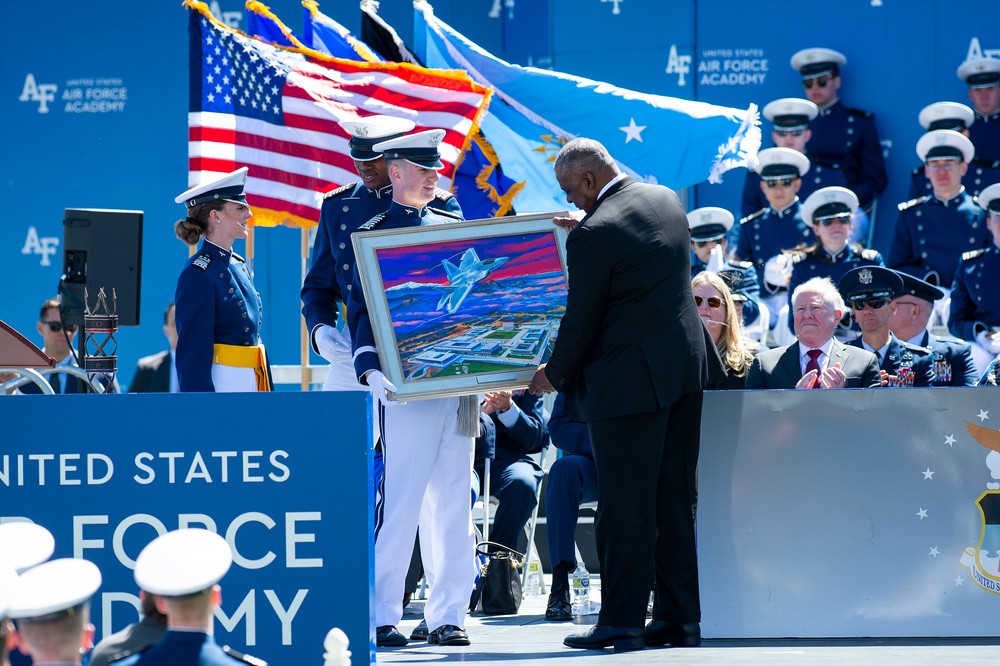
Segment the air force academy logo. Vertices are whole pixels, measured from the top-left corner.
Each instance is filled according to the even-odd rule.
[[[38,113],[49,113],[48,104],[56,99],[57,84],[48,83],[42,84],[37,84],[35,78],[32,73],[28,73],[25,80],[21,94],[18,99],[22,102],[36,102],[39,104],[38,109]]]
[[[977,498],[976,503],[981,519],[981,532],[977,547],[966,548],[960,560],[962,565],[967,568],[973,581],[982,588],[995,594],[1000,594],[1000,483],[987,483],[987,489]],[[966,427],[974,439],[991,452],[985,458],[993,479],[1000,479],[1000,431],[966,422]],[[979,417],[982,422],[988,419],[988,412],[981,411]]]

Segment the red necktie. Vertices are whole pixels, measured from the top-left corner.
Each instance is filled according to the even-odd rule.
[[[812,349],[807,351],[807,355],[810,356],[806,366],[806,373],[816,369],[817,373],[816,383],[812,388],[821,388],[819,379],[822,374],[822,369],[819,364],[819,358],[823,353],[823,351],[819,349]]]

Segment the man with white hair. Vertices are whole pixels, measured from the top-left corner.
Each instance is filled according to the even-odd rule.
[[[791,300],[796,343],[763,352],[755,358],[748,371],[745,389],[758,389],[868,388],[882,385],[877,355],[865,350],[846,346],[834,339],[834,332],[844,312],[845,306],[837,287],[827,278],[814,278],[803,283],[793,292]]]

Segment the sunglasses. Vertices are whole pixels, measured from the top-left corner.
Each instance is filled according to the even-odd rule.
[[[886,305],[889,301],[886,299],[879,298],[877,299],[865,299],[854,301],[850,304],[854,310],[875,309],[880,309]]]
[[[932,161],[927,163],[927,167],[929,171],[958,170],[960,163],[957,159],[953,161]]]
[[[797,128],[799,129],[787,130],[775,129],[774,132],[776,136],[781,137],[785,137],[789,135],[797,137],[801,136],[805,133],[805,128]]]
[[[824,227],[828,227],[836,223],[844,225],[850,225],[851,221],[850,217],[846,216],[838,216],[840,217],[824,218],[816,222]]]
[[[721,307],[723,303],[721,298],[717,297],[708,297],[707,299],[700,296],[696,296],[694,297],[697,307],[701,307],[702,303],[706,303],[710,309],[717,309]]]
[[[814,83],[820,88],[825,88],[829,82],[833,78],[828,76],[815,77],[817,78],[807,79],[803,80],[803,84],[806,89],[811,89]]]
[[[773,179],[764,180],[765,185],[769,189],[774,189],[780,186],[786,188],[790,187],[794,182],[796,178],[794,177],[787,178]]]
[[[64,328],[68,332],[72,332],[76,330],[76,325],[70,324],[65,326],[59,321],[42,321],[42,325],[47,325],[52,332],[61,332]]]
[[[717,245],[720,243],[721,239],[712,239],[714,240],[700,241],[693,241],[695,246],[699,248],[702,248],[710,244]]]

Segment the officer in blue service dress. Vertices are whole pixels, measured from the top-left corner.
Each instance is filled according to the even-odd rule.
[[[761,290],[761,298],[770,313],[770,328],[776,323],[779,309],[787,300],[787,281],[783,284],[770,284],[765,281],[764,269],[768,261],[781,256],[783,252],[815,241],[815,234],[802,220],[799,200],[797,195],[802,183],[802,178],[810,168],[809,159],[799,151],[788,148],[770,148],[759,152],[755,169],[761,176],[761,188],[768,202],[768,206],[740,220],[739,237],[736,252],[736,259],[752,263],[756,270]]]
[[[884,190],[888,182],[882,149],[873,113],[845,106],[837,97],[841,83],[840,70],[846,63],[846,57],[837,51],[826,48],[810,48],[796,52],[791,59],[791,66],[800,73],[807,97],[820,108],[820,115],[810,123],[812,137],[809,147],[810,159],[841,165],[849,188],[857,194],[861,209],[870,214],[874,202]]]
[[[896,272],[879,266],[857,267],[844,274],[838,284],[838,288],[862,331],[862,336],[847,344],[872,352],[878,356],[884,387],[925,387],[930,385],[933,378],[932,370],[933,356],[930,349],[899,341],[890,331],[889,322],[890,316],[895,307],[891,299],[903,292],[903,281]]]
[[[729,211],[718,207],[702,207],[689,212],[687,216],[691,238],[691,278],[705,270],[718,273],[727,272],[741,273],[741,279],[733,281],[740,285],[740,292],[743,297],[742,321],[745,325],[756,320],[760,312],[757,302],[759,298],[759,288],[756,271],[752,263],[731,259],[727,254],[727,235],[734,225],[735,218]]]
[[[980,58],[968,59],[960,65],[956,75],[967,84],[969,97],[975,112],[975,120],[969,128],[971,139],[977,150],[977,157],[989,161],[1000,160],[1000,60],[993,58]]]
[[[93,628],[89,624],[91,599],[101,585],[102,577],[99,568],[91,562],[76,558],[64,558],[45,562],[20,573],[14,580],[0,580],[0,597],[9,595],[8,616],[17,623],[12,635],[13,641],[20,653],[30,655],[33,664],[57,666],[70,666],[82,664],[82,648],[91,642]],[[3,609],[0,603],[0,618]]]
[[[218,583],[228,571],[232,563],[232,552],[225,538],[208,530],[197,528],[183,528],[160,535],[143,548],[135,562],[134,578],[140,589],[157,595],[157,608],[167,616],[167,630],[160,642],[144,651],[114,663],[119,666],[173,666],[177,665],[232,666],[241,662],[257,666],[266,666],[266,662],[217,644],[214,638],[214,612],[221,600],[221,588]]]
[[[967,252],[963,254],[954,278],[954,287],[951,295],[949,328],[951,333],[971,343],[973,359],[980,373],[1000,354],[1000,183],[983,190],[978,203],[988,214],[986,224],[991,235],[990,242],[986,248]]]
[[[260,335],[262,319],[262,304],[244,258],[232,251],[234,240],[247,237],[247,225],[252,214],[243,192],[249,168],[243,167],[231,173],[192,188],[177,197],[174,201],[187,205],[187,217],[175,224],[176,236],[189,245],[195,245],[200,237],[205,237],[198,250],[186,263],[178,279],[175,295],[175,320],[178,337],[176,362],[180,392],[248,392],[272,390],[270,369]]]
[[[937,130],[923,135],[917,142],[917,153],[925,163],[925,170],[933,185],[933,193],[898,205],[900,212],[888,258],[887,265],[920,278],[940,287],[948,294],[959,260],[964,252],[980,249],[987,245],[989,234],[985,224],[984,212],[960,183],[975,152],[971,141],[960,133],[948,130]],[[948,313],[938,308],[931,325],[947,321]]]
[[[413,129],[414,123],[409,120],[387,116],[370,116],[357,121],[342,121],[338,124],[350,135],[350,153],[361,181],[347,184],[326,194],[321,209],[319,223],[312,253],[312,263],[301,289],[302,311],[309,329],[312,349],[331,364],[323,390],[359,390],[351,355],[351,344],[347,327],[337,323],[341,321],[341,311],[353,286],[355,259],[350,236],[359,226],[388,208],[392,199],[392,189],[383,155],[372,149],[375,143],[399,137]],[[461,209],[456,198],[449,192],[438,188],[429,206],[461,214]]]
[[[944,292],[929,283],[902,272],[896,272],[903,279],[903,290],[894,298],[895,311],[890,314],[890,330],[900,340],[919,347],[930,348],[933,356],[933,379],[930,386],[974,386],[978,375],[972,359],[970,345],[958,338],[934,335],[927,328],[936,301],[944,298]]]
[[[376,641],[379,646],[404,646],[409,641],[395,628],[402,616],[405,581],[418,522],[424,503],[429,520],[421,523],[421,545],[434,555],[431,562],[423,562],[434,585],[423,614],[429,630],[427,642],[444,645],[469,645],[464,625],[475,573],[473,552],[474,540],[469,498],[472,485],[473,444],[479,429],[479,409],[477,396],[424,399],[397,405],[388,396],[397,389],[382,372],[372,325],[362,288],[351,289],[346,305],[357,377],[378,398],[384,456],[384,475],[377,499],[375,535],[375,607]],[[392,202],[387,210],[360,226],[358,231],[405,228],[447,223],[461,219],[459,215],[431,209],[428,205],[435,195],[441,161],[438,146],[446,133],[442,130],[429,130],[374,144],[374,150],[384,153],[392,186]],[[357,269],[353,284],[361,285]]]
[[[969,138],[969,128],[972,124],[975,116],[973,110],[966,105],[953,102],[937,102],[924,107],[918,115],[918,121],[926,131],[949,130],[956,131]],[[976,197],[985,187],[1000,181],[1000,160],[988,160],[977,155],[972,160],[962,182],[969,193]],[[910,199],[932,194],[933,186],[922,165],[912,170],[909,194]]]

